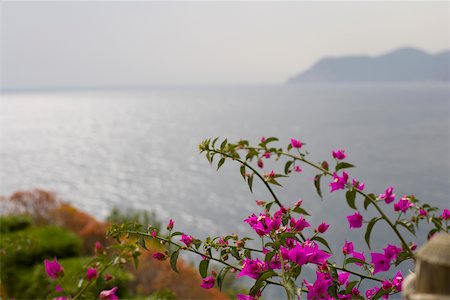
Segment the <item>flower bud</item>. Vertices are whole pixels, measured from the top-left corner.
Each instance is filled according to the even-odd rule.
[[[170,218],[168,225],[167,226],[167,230],[171,231],[173,229],[174,225],[174,221],[171,219]]]

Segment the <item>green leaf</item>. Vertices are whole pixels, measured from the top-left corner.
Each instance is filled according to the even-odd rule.
[[[216,141],[217,143],[218,137],[217,137],[213,140],[212,145],[211,147],[214,148],[215,146]]]
[[[343,162],[341,162],[337,164],[335,168],[335,172],[337,172],[342,169],[350,168],[355,167],[355,166],[349,163]]]
[[[321,190],[320,182],[322,175],[323,174],[319,174],[315,176],[314,180],[314,184],[317,192],[321,199],[323,199],[322,193]]]
[[[345,264],[354,263],[359,263],[367,265],[368,263],[364,261],[354,257],[350,257],[345,260]]]
[[[177,267],[176,266],[178,258],[180,251],[181,250],[176,250],[178,251],[173,252],[170,259],[170,263],[171,267],[174,271],[178,273]]]
[[[371,201],[376,201],[376,196],[374,194],[370,194],[366,196],[369,196],[365,198],[364,203],[364,207],[366,211],[367,209],[367,207],[373,202]]]
[[[338,284],[334,283],[328,288],[328,291],[329,295],[333,297],[333,298],[337,298],[338,297],[337,294],[337,285]]]
[[[178,232],[174,232],[170,235],[171,237],[178,236],[182,235],[182,232],[176,231]]]
[[[270,202],[265,205],[265,209],[268,211],[270,211],[271,208],[274,203],[275,202]]]
[[[282,186],[279,182],[272,178],[269,182],[268,180],[268,182],[274,185],[276,185],[282,187]]]
[[[291,165],[293,164],[293,161],[287,161],[285,165],[284,172],[285,174],[289,174]]]
[[[230,267],[226,267],[222,269],[219,273],[217,277],[217,284],[220,290],[222,289],[223,282],[226,275],[230,269]]]
[[[138,267],[139,262],[138,258],[138,255],[134,255],[132,256],[135,268],[136,270]]]
[[[297,207],[293,209],[293,212],[300,214],[301,214],[309,216],[311,215],[304,209],[300,207]]]
[[[231,248],[230,251],[230,253],[235,259],[240,260],[241,260],[241,258],[238,251],[237,252],[236,248]]]
[[[378,299],[384,295],[389,294],[391,290],[390,289],[386,290],[382,289],[377,290],[379,291],[370,299],[374,300]]]
[[[367,244],[369,249],[371,249],[370,242],[370,238],[371,232],[375,224],[378,220],[383,219],[381,218],[375,217],[371,219],[368,224],[367,227],[365,235],[365,240]]]
[[[145,244],[145,240],[143,236],[141,236],[138,241],[138,243],[143,249],[148,250]]]
[[[208,272],[209,260],[202,260],[199,264],[199,272],[202,278],[204,278],[206,277]]]
[[[245,165],[241,165],[240,170],[241,176],[242,176],[244,180],[246,180],[245,171]]]
[[[403,226],[405,228],[414,235],[416,235],[414,224],[413,224],[410,222],[406,220],[399,220],[396,224]]]
[[[222,157],[219,162],[217,167],[217,171],[218,171],[220,167],[224,164],[225,160],[225,159],[226,158]]]
[[[356,191],[354,190],[350,191],[347,191],[345,196],[348,204],[351,208],[356,210],[357,208],[355,204],[356,195]]]
[[[267,270],[269,271],[262,272],[258,278],[254,285],[254,287],[262,285],[264,281],[272,277],[277,276],[278,276],[278,274],[272,270]],[[256,293],[258,290],[253,291]],[[252,293],[253,292],[249,293],[252,294]]]
[[[351,293],[352,290],[359,281],[358,281],[354,280],[356,281],[351,281],[347,284],[345,292],[345,294],[347,294]]]
[[[325,246],[331,253],[332,251],[327,241],[323,238],[319,236],[314,236],[316,237],[311,238],[311,240],[314,240],[319,242]]]
[[[338,279],[338,275],[337,271],[334,267],[330,266],[330,270],[329,273],[332,278],[337,280]]]
[[[264,262],[265,261],[267,263],[269,263],[273,257],[276,253],[275,250],[274,252],[270,252],[266,254]]]
[[[274,137],[270,137],[266,139],[264,143],[266,145],[271,142],[279,141],[278,140],[278,138]]]
[[[413,258],[411,254],[409,253],[410,252],[404,251],[400,253],[399,253],[397,257],[395,262],[395,266],[397,266],[402,262],[409,259]]]
[[[248,177],[247,181],[250,191],[253,192],[252,189],[253,179],[253,175],[252,175]]]
[[[226,139],[221,143],[220,148],[222,150],[223,150],[227,143],[227,139]]]

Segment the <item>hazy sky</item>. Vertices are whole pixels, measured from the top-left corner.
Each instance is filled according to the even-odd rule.
[[[78,87],[107,86],[217,84],[241,84],[282,83],[288,77],[300,72],[322,57],[349,54],[364,54],[377,55],[402,46],[414,46],[433,53],[449,48],[449,2],[221,2],[24,2],[3,1],[1,5],[1,71],[3,88]]]

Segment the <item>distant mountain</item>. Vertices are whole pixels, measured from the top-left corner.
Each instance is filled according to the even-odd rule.
[[[319,61],[309,69],[300,74],[288,79],[289,84],[320,82],[394,82],[417,81],[450,81],[450,51],[446,51],[435,55],[432,55],[420,50],[413,48],[401,48],[383,55],[374,57],[366,56],[347,56],[332,58],[326,58]]]

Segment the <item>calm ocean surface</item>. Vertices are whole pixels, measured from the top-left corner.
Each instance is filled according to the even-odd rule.
[[[412,193],[422,200],[442,207],[450,203],[449,86],[442,84],[333,86],[287,86],[180,88],[164,88],[129,90],[23,93],[7,93],[2,95],[0,115],[1,134],[0,163],[0,194],[8,195],[16,190],[38,188],[54,191],[62,198],[99,218],[104,218],[113,207],[154,210],[164,222],[172,216],[177,227],[198,236],[233,232],[248,233],[248,227],[241,221],[257,209],[253,200],[271,198],[260,183],[255,185],[255,193],[251,194],[239,174],[239,166],[230,161],[217,173],[197,151],[197,144],[205,138],[219,136],[233,140],[244,138],[256,142],[263,136],[277,136],[287,145],[291,136],[305,141],[314,161],[329,159],[332,148],[346,148],[349,161],[359,167],[350,171],[350,176],[366,182],[366,190],[378,194],[392,184],[397,195]],[[345,204],[344,193],[326,194],[322,203],[316,195],[312,180],[314,173],[305,165],[305,172],[283,182],[285,189],[276,189],[286,205],[304,198],[304,206],[315,216],[311,221],[314,226],[325,220],[333,225],[326,235],[332,240],[342,241],[349,238],[347,230],[338,230],[346,223],[345,216],[352,211]],[[383,238],[384,225],[378,225],[375,240]],[[280,165],[268,165],[267,171],[284,168]],[[356,240],[361,232],[351,231]],[[323,189],[328,191],[327,182],[323,182]]]

